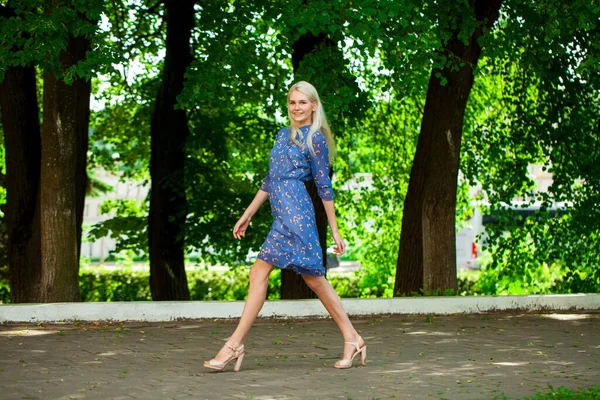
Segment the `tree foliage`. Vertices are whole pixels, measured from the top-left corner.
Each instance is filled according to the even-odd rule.
[[[195,27],[192,34],[193,59],[177,106],[186,109],[190,131],[186,144],[186,195],[188,203],[185,228],[186,251],[200,261],[233,265],[246,262],[248,253],[259,248],[271,220],[266,206],[254,219],[245,241],[232,241],[231,228],[256,192],[268,167],[268,153],[278,129],[286,122],[285,94],[293,79],[293,45],[306,34],[323,40],[299,65],[296,78],[307,79],[319,89],[339,147],[334,184],[340,224],[352,254],[364,267],[360,274],[361,296],[391,296],[404,201],[431,71],[463,67],[453,53],[440,51],[455,31],[464,42],[479,25],[471,18],[461,18],[470,2],[368,0],[335,2],[320,0],[290,2],[257,0],[195,2]],[[487,227],[486,249],[491,254],[483,278],[498,282],[497,293],[504,293],[510,285],[533,291],[541,269],[558,270],[556,291],[597,291],[599,286],[600,197],[599,26],[600,7],[596,1],[581,0],[528,2],[521,0],[504,0],[497,26],[480,40],[484,52],[475,72],[475,82],[466,110],[461,151],[457,221],[471,213],[467,185],[481,185],[480,207],[496,216],[498,223]],[[159,1],[59,1],[23,0],[9,2],[17,7],[18,17],[0,21],[0,81],[8,66],[35,64],[41,70],[53,71],[68,83],[77,78],[92,78],[95,105],[90,130],[89,164],[118,174],[122,180],[149,183],[151,116],[163,66],[165,29]],[[114,215],[91,230],[92,238],[108,235],[118,238],[118,248],[147,254],[147,204],[118,200],[105,203],[102,210]],[[90,36],[92,47],[85,60],[61,72],[56,55],[65,48],[69,34]],[[542,206],[540,212],[523,223],[516,221],[509,205],[517,197]],[[553,174],[553,183],[547,193],[537,191],[528,172],[529,164],[540,164]],[[359,175],[370,177],[369,185],[352,185]],[[557,204],[563,207],[557,218],[548,211]],[[445,77],[441,71],[435,77],[445,84]],[[50,3],[54,12],[42,12]]]
[[[599,248],[600,163],[600,119],[600,70],[598,61],[600,32],[598,28],[600,5],[584,1],[546,1],[533,4],[515,1],[507,3],[500,28],[493,37],[487,39],[490,50],[477,78],[477,100],[471,104],[483,112],[482,117],[471,119],[472,129],[467,138],[462,168],[471,181],[480,183],[487,197],[485,208],[496,213],[504,209],[504,217],[499,217],[500,223],[489,226],[487,244],[492,255],[488,270],[497,277],[499,293],[519,281],[525,293],[534,284],[531,272],[545,265],[560,270],[558,291],[597,291],[600,286]],[[547,192],[537,190],[527,171],[530,164],[540,165],[552,174],[553,181]],[[510,203],[516,197],[522,198],[525,205],[541,204],[540,211],[525,221],[515,217],[515,211],[501,205]],[[551,209],[559,209],[558,214],[550,213]]]

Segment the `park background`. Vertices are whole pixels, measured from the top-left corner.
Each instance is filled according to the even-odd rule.
[[[285,123],[286,92],[292,82],[302,79],[313,83],[320,92],[337,141],[334,184],[340,229],[350,248],[347,258],[358,261],[362,267],[354,274],[327,274],[342,297],[380,297],[426,295],[478,295],[599,292],[600,186],[599,149],[600,5],[594,1],[466,1],[462,2],[380,1],[30,1],[0,1],[0,108],[3,139],[1,293],[3,302],[243,299],[247,291],[249,255],[260,247],[271,222],[267,205],[256,215],[244,242],[233,241],[230,230],[255,193],[268,168],[268,154],[278,129]],[[479,271],[457,273],[456,232],[472,223],[476,212],[493,218],[480,241]],[[102,179],[104,172],[118,177],[122,183],[150,188],[145,198],[105,200],[100,210],[111,217],[93,226],[84,225],[85,201],[115,190]],[[294,273],[276,271],[271,277],[268,298],[308,298],[313,294]],[[101,269],[80,256],[86,243],[108,236],[115,238],[117,269]],[[532,166],[552,175],[552,184],[540,191],[530,173]],[[148,260],[149,267],[142,271],[131,266],[136,260]],[[209,269],[216,264],[229,269]]]

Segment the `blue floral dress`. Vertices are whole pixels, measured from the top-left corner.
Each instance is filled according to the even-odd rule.
[[[329,152],[325,138],[321,132],[316,132],[313,137],[314,156],[305,144],[310,125],[299,128],[301,133],[297,138],[301,145],[294,144],[289,138],[290,134],[289,128],[282,129],[278,132],[275,144],[270,154],[269,172],[263,181],[260,189],[268,193],[274,222],[257,258],[282,269],[289,269],[297,273],[315,276],[324,275],[325,271],[315,218],[314,206],[303,182],[314,179],[319,197],[324,200],[333,200],[333,193],[329,176],[330,169]]]

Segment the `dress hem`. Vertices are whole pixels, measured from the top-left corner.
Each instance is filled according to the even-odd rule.
[[[260,255],[256,258],[261,260],[282,270],[289,270],[294,272],[298,275],[322,276],[325,276],[326,269],[322,266],[316,270],[323,273],[312,273],[311,274],[312,270],[292,264],[279,265],[271,260],[263,258]]]

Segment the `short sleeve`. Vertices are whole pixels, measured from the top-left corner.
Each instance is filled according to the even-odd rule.
[[[322,133],[317,132],[313,138],[313,143],[314,155],[310,153],[310,158],[312,173],[319,197],[323,200],[333,200],[333,193],[330,176],[331,165],[329,159],[329,149],[325,138]]]

